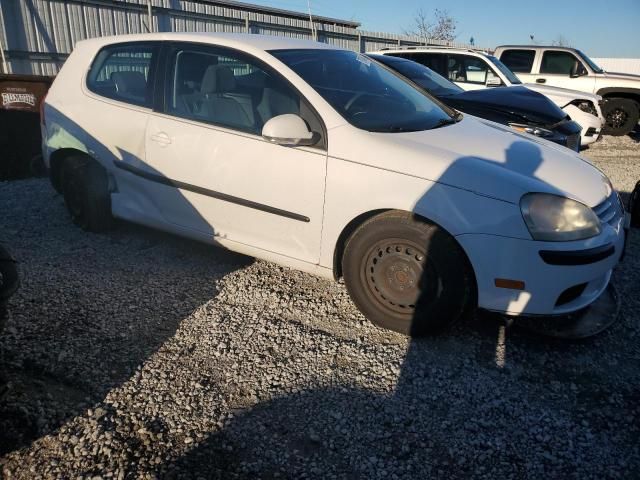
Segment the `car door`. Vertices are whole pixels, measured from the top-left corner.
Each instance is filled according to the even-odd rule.
[[[547,49],[542,51],[537,74],[531,75],[535,79],[535,83],[593,93],[595,86],[595,76],[589,75],[589,71],[583,62],[570,51]],[[572,72],[577,64],[577,76],[572,76]]]
[[[167,221],[215,238],[221,243],[233,242],[314,263],[319,261],[327,158],[326,135],[320,118],[307,102],[282,76],[260,61],[239,51],[211,46],[176,43],[164,49],[164,97],[149,119],[146,138],[147,162],[160,184],[156,198]],[[287,113],[299,114],[320,137],[320,142],[315,147],[286,147],[271,143],[260,136],[262,127],[270,118]]]

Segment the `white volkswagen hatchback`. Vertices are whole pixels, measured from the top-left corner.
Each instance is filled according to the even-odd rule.
[[[322,44],[269,36],[220,34],[154,34],[137,36],[103,38],[79,42],[50,89],[43,110],[43,152],[55,188],[62,193],[75,223],[94,232],[109,228],[112,216],[193,238],[329,278],[343,278],[355,303],[371,322],[411,335],[435,331],[455,320],[468,305],[513,315],[553,315],[576,311],[594,302],[603,292],[624,249],[624,210],[608,179],[588,161],[563,147],[452,111],[366,56]]]

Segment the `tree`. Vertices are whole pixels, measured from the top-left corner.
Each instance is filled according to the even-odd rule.
[[[451,42],[457,37],[456,28],[457,30],[457,21],[451,16],[447,10],[435,9],[432,20],[422,8],[416,12],[414,20],[415,24],[413,28],[405,30],[405,34],[421,37],[426,42],[430,40],[441,40]]]
[[[556,38],[556,39],[551,42],[553,46],[564,47],[569,47],[570,45],[570,41],[565,37],[561,34],[559,34]]]

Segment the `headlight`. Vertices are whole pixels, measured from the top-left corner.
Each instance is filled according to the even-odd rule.
[[[539,127],[520,124],[514,123],[510,123],[509,126],[514,129],[520,132],[528,133],[540,137],[546,137],[553,136],[553,131]]]
[[[581,203],[571,199],[551,194],[541,193],[530,193],[523,196],[520,202],[521,211],[530,233],[535,240],[548,241],[568,241],[585,239],[598,235],[601,231],[600,221],[592,209]]]
[[[590,101],[586,100],[575,100],[569,103],[577,107],[584,112],[588,113],[595,116],[599,116],[598,115],[595,105]]]

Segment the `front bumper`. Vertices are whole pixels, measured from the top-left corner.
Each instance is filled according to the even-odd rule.
[[[456,237],[468,256],[475,271],[478,290],[478,307],[514,316],[527,315],[561,315],[577,311],[593,303],[603,292],[609,283],[613,269],[621,259],[625,246],[625,217],[621,216],[614,225],[608,225],[598,237],[576,242],[544,242],[481,234],[464,234]],[[496,279],[505,279],[524,282],[524,289],[518,290],[496,287]]]
[[[590,114],[581,110],[576,105],[569,104],[562,109],[568,114],[570,118],[578,123],[582,127],[581,138],[581,145],[584,146],[589,145],[595,142],[599,139],[604,123],[604,117]]]

